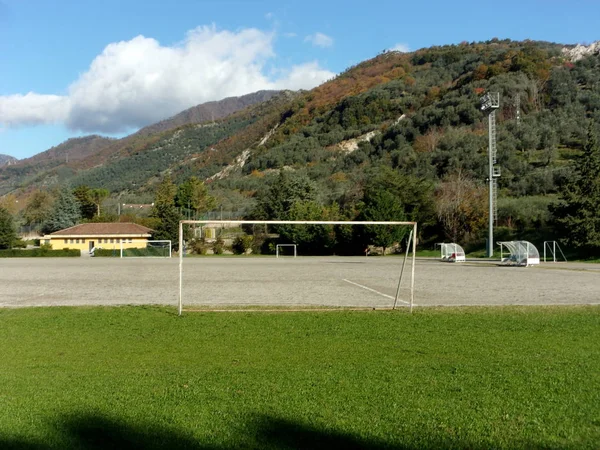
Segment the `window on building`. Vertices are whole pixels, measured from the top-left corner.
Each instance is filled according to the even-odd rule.
[[[114,239],[112,237],[110,240],[110,243],[114,243]]]
[[[77,238],[75,243],[78,244],[79,244],[79,238],[78,240]]]
[[[82,239],[81,242],[83,244],[85,244],[85,239]]]
[[[64,244],[68,244],[68,239],[64,239]]]

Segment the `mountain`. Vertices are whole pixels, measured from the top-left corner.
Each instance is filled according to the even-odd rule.
[[[124,192],[148,198],[166,174],[179,184],[192,175],[205,180],[223,208],[242,214],[251,212],[259,202],[266,202],[264,195],[282,171],[308,181],[317,202],[325,208],[338,208],[341,216],[354,219],[363,207],[364,194],[376,183],[397,195],[409,218],[420,221],[424,239],[476,239],[486,219],[487,137],[487,117],[480,109],[480,97],[487,92],[499,92],[501,103],[496,115],[497,154],[499,177],[498,223],[512,233],[546,229],[551,217],[547,205],[555,200],[564,182],[573,178],[573,162],[580,156],[589,123],[600,124],[600,55],[595,51],[568,52],[578,47],[545,42],[494,39],[486,42],[430,47],[412,53],[386,52],[352,67],[312,91],[277,93],[268,99],[218,119],[179,126],[174,121],[115,142],[82,159],[53,167],[34,178],[15,175],[15,166],[0,169],[0,185],[13,179],[14,185],[27,188],[65,181],[109,189],[116,198]],[[456,203],[444,201],[461,194],[461,211],[443,212]],[[447,228],[451,220],[458,220],[458,235],[450,233]]]
[[[49,186],[68,179],[73,172],[67,169],[69,163],[84,159],[110,145],[115,140],[95,135],[78,138],[72,138],[57,146],[29,158],[19,160],[12,164],[0,168],[0,195],[18,188],[32,184],[39,186]],[[55,169],[49,179],[43,179],[43,175]],[[64,170],[55,170],[63,166]]]
[[[14,190],[19,187],[52,185],[59,182],[68,180],[77,172],[106,164],[110,160],[118,160],[135,151],[141,145],[146,145],[146,140],[152,141],[153,137],[166,130],[191,124],[217,120],[254,104],[266,101],[278,94],[279,91],[260,91],[238,97],[232,97],[195,106],[165,120],[141,129],[135,133],[122,139],[112,139],[95,135],[70,139],[59,145],[26,159],[21,160],[11,159],[11,167],[1,171],[3,164],[0,156],[0,195]]]
[[[203,123],[220,119],[252,105],[266,101],[279,93],[279,91],[273,90],[263,90],[257,92],[237,97],[230,97],[222,100],[209,102],[198,105],[188,109],[170,118],[149,126],[142,128],[133,135],[140,136],[147,136],[171,129],[189,124]]]
[[[10,165],[15,164],[18,160],[15,158],[11,156],[3,154],[0,154],[0,167],[7,165]]]
[[[84,159],[113,143],[116,140],[96,135],[91,135],[79,138],[71,138],[64,142],[45,151],[28,158],[23,159],[19,161],[19,165],[26,166],[43,166],[48,164],[65,163]]]

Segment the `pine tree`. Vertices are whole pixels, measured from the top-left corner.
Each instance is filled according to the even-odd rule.
[[[159,185],[156,192],[154,206],[151,216],[161,220],[155,228],[153,235],[153,239],[158,240],[171,240],[173,249],[178,250],[178,244],[179,222],[181,216],[175,205],[175,199],[176,187],[171,180],[170,177],[166,177]]]
[[[190,177],[186,182],[178,186],[175,201],[176,205],[189,213],[193,212],[195,216],[199,216],[215,208],[216,204],[215,198],[209,194],[205,184],[195,177]]]
[[[600,151],[592,123],[589,124],[586,142],[583,149],[583,153],[576,162],[574,175],[563,188],[560,197],[560,202],[551,208],[558,228],[562,233],[567,243],[581,252],[583,256],[590,256],[600,251]]]
[[[80,185],[72,192],[77,199],[80,205],[80,211],[82,218],[87,219],[92,219],[96,212],[97,208],[92,196],[92,190],[88,186],[84,185]]]
[[[12,248],[13,243],[17,240],[13,218],[9,211],[6,208],[0,207],[0,249],[8,249]]]
[[[74,226],[78,223],[81,218],[81,214],[80,205],[69,186],[64,186],[60,189],[58,197],[53,206],[53,209],[49,216],[49,217],[42,227],[42,232],[46,234]]]
[[[359,220],[370,221],[406,221],[406,215],[403,206],[396,196],[385,190],[374,188],[365,192],[364,205],[359,216]],[[407,231],[407,227],[373,225],[358,229],[359,234],[366,245],[372,244],[383,248],[384,255],[387,248],[391,247],[395,243],[399,243],[404,237]]]

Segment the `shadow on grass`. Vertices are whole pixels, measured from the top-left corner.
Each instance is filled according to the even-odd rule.
[[[338,431],[329,430],[314,426],[269,416],[261,416],[250,422],[244,429],[250,430],[245,434],[239,433],[231,435],[231,430],[224,430],[223,434],[227,440],[217,444],[205,444],[190,434],[177,430],[158,427],[150,423],[138,424],[129,424],[100,415],[88,415],[64,420],[56,428],[57,433],[53,435],[52,442],[42,442],[20,438],[7,438],[0,436],[0,450],[47,450],[70,449],[95,450],[142,449],[169,449],[222,450],[235,448],[258,449],[282,449],[286,450],[299,449],[343,449],[348,450],[361,449],[372,450],[395,449],[456,448],[482,449],[490,447],[451,439],[436,439],[436,436],[412,436],[412,444],[399,444],[399,440],[386,442],[381,440],[364,438]],[[535,448],[538,446],[516,445],[515,448]]]

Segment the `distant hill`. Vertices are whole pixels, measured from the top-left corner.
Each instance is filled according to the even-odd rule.
[[[252,105],[266,101],[280,92],[273,90],[263,90],[238,97],[230,97],[222,100],[209,102],[198,105],[188,109],[170,118],[140,129],[134,136],[146,136],[189,124],[195,124],[218,120]]]
[[[7,165],[11,165],[17,162],[18,160],[10,155],[0,154],[0,167]]]
[[[69,139],[58,145],[26,159],[19,160],[3,155],[8,160],[3,164],[0,156],[0,195],[20,187],[24,188],[30,185],[45,186],[69,179],[77,172],[106,164],[109,161],[119,160],[137,151],[164,131],[187,125],[219,120],[249,106],[269,100],[280,92],[264,90],[238,97],[232,97],[217,101],[208,102],[188,109],[170,118],[144,128],[133,134],[121,139],[113,139],[95,135]]]
[[[115,139],[108,138],[96,135],[91,135],[78,138],[71,138],[64,142],[45,151],[28,158],[19,161],[19,165],[41,165],[54,162],[70,162],[84,159],[113,143]]]

